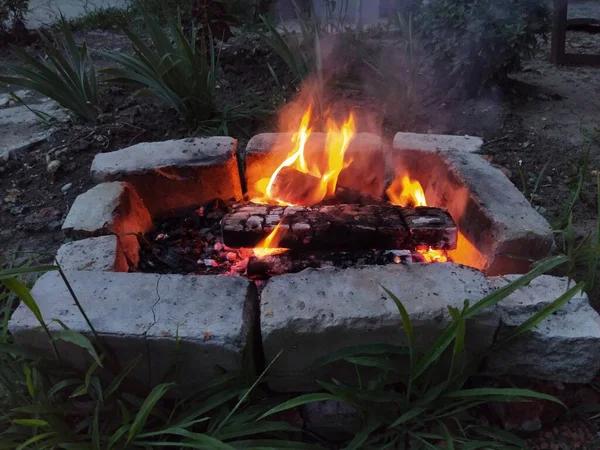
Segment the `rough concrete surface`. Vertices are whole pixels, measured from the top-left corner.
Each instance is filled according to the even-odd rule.
[[[219,374],[217,366],[229,371],[241,371],[243,362],[243,353],[248,342],[248,334],[257,321],[258,298],[255,285],[248,279],[241,277],[175,275],[166,275],[161,278],[156,291],[161,300],[154,307],[156,321],[147,334],[152,366],[152,383],[158,383],[175,363],[175,335],[179,336],[180,383],[187,386],[208,380]]]
[[[134,375],[143,382],[156,384],[167,374],[175,360],[175,337],[178,333],[180,341],[179,361],[185,375],[181,381],[186,386],[196,385],[217,374],[217,365],[231,371],[242,370],[242,352],[246,345],[247,333],[255,319],[257,298],[255,288],[248,279],[230,277],[166,275],[152,274],[66,271],[66,275],[84,310],[97,331],[109,341],[119,359],[125,364],[135,357],[142,356]],[[71,329],[89,335],[90,331],[58,273],[52,272],[42,276],[31,291],[45,320],[51,329],[57,330],[61,327],[50,319],[59,319]],[[22,303],[14,313],[10,322],[9,329],[19,344],[50,352],[48,341],[32,313]],[[82,352],[78,347],[59,341],[59,349],[69,361],[81,368],[87,367]]]
[[[236,155],[237,140],[229,137],[216,136],[205,138],[193,138],[160,142],[142,143],[120,150],[96,155],[92,164],[91,171],[92,178],[96,181],[125,181],[133,185],[146,204],[152,215],[161,214],[170,210],[205,202],[215,198],[227,199],[232,198],[241,199],[242,194]]]
[[[432,152],[442,151],[440,152],[456,151],[466,153],[477,153],[482,147],[483,141],[480,137],[466,136],[442,135],[399,132],[395,136],[393,142],[393,148],[397,150],[414,150]]]
[[[62,226],[62,230],[68,237],[81,238],[112,234],[118,235],[120,246],[132,266],[136,266],[139,259],[139,244],[135,234],[148,232],[153,226],[151,217],[142,200],[132,186],[127,183],[117,182],[101,183],[76,198]]]
[[[385,153],[381,137],[371,133],[357,133],[352,139],[346,152],[345,161],[350,163],[340,174],[338,181],[339,186],[351,188],[363,193],[379,197],[383,194],[385,182]],[[244,160],[246,182],[249,198],[261,196],[256,187],[256,183],[261,179],[270,177],[275,169],[283,162],[294,147],[292,140],[293,133],[262,133],[252,137],[242,155]],[[326,141],[326,133],[317,132],[311,134],[305,148],[305,154],[310,168],[315,161],[321,161]]]
[[[547,318],[532,330],[522,335],[488,357],[488,369],[499,374],[508,373],[530,377],[570,383],[586,383],[591,381],[600,369],[600,316],[589,304],[586,293],[580,293],[561,309]],[[528,286],[520,289],[498,305],[496,311],[500,318],[500,328],[497,338],[500,342],[509,336],[514,329],[538,311],[552,302],[568,289],[568,279],[543,276],[535,280]],[[490,283],[496,289],[516,278],[516,276],[492,279]]]
[[[60,247],[57,253],[56,258],[61,267],[65,270],[78,270],[101,271],[127,272],[129,268],[127,262],[125,255],[120,247],[117,236],[109,235],[75,241],[64,244]]]
[[[384,286],[400,298],[411,317],[418,345],[423,351],[433,342],[449,322],[448,306],[462,307],[464,300],[476,301],[485,296],[489,288],[482,274],[474,270],[449,263],[425,265],[395,265],[340,269],[306,270],[300,273],[283,275],[270,280],[261,296],[261,329],[266,360],[271,361],[279,351],[284,351],[271,368],[270,387],[279,391],[299,391],[316,389],[313,376],[325,377],[340,376],[338,367],[332,367],[326,372],[308,373],[309,366],[318,358],[339,349],[356,345],[382,343],[404,345],[407,341],[402,331],[400,316],[396,307],[383,290]],[[491,345],[498,323],[497,317],[486,314],[471,324],[467,335],[469,348],[479,351]]]
[[[470,201],[458,222],[462,232],[471,230],[471,236],[489,233],[485,238],[492,244],[488,246],[488,261],[485,270],[488,275],[494,275],[512,273],[525,273],[529,268],[530,262],[541,259],[549,254],[553,241],[552,229],[549,224],[531,205],[523,195],[500,170],[493,167],[479,155],[451,152],[444,155],[448,165],[454,169],[456,174],[470,193]],[[452,192],[442,185],[434,186],[441,178],[433,178],[426,194],[433,191],[443,192],[442,206],[447,206],[454,218],[451,208],[464,206],[452,202]],[[491,224],[483,229],[475,230],[477,211],[481,211]],[[475,213],[471,217],[470,212]]]

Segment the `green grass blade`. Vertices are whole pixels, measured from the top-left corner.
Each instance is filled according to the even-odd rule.
[[[128,434],[127,445],[128,445],[133,441],[143,428],[152,410],[158,402],[174,385],[174,383],[167,383],[165,384],[161,384],[155,387],[144,401],[139,410],[132,424]]]
[[[261,420],[276,413],[277,413],[291,409],[307,404],[312,403],[323,401],[331,400],[336,401],[340,398],[332,394],[324,393],[317,393],[315,394],[307,394],[299,396],[287,401],[280,404],[270,409],[262,415],[260,416],[258,420]]]
[[[507,337],[501,343],[507,342],[532,329],[558,310],[576,295],[582,292],[585,286],[585,282],[580,282],[551,303],[547,305],[520,325]]]

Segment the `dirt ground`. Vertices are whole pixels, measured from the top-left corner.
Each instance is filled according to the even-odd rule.
[[[396,131],[410,131],[455,134],[469,134],[483,137],[487,141],[484,152],[492,163],[500,167],[522,191],[524,174],[528,196],[539,178],[539,184],[534,203],[551,222],[562,214],[582,155],[590,149],[589,165],[592,175],[600,164],[600,149],[584,136],[600,125],[600,68],[582,67],[557,67],[549,63],[544,50],[514,75],[512,89],[492,91],[476,99],[451,104],[439,103],[429,104],[418,111],[418,120],[407,126],[405,122],[384,120],[384,134],[390,139]],[[96,153],[119,149],[140,142],[189,136],[180,126],[174,113],[163,105],[132,98],[132,91],[117,87],[109,87],[102,96],[101,115],[95,127],[72,122],[55,132],[50,139],[0,166],[0,249],[7,255],[18,243],[21,249],[52,253],[63,241],[60,226],[74,198],[92,186],[89,176],[90,163]],[[222,78],[218,85],[223,102],[233,104],[241,99],[259,102],[261,107],[275,109],[283,94],[266,67],[267,60],[283,80],[287,81],[282,61],[255,35],[235,38],[226,44],[221,55]],[[575,225],[582,234],[593,228],[596,219],[595,202],[595,184],[592,179],[585,186],[580,203],[575,210]],[[126,51],[129,43],[117,32],[95,31],[80,34],[93,49]],[[254,132],[275,128],[275,122],[266,114],[262,118],[231,125],[226,131],[240,140],[242,146]],[[600,35],[571,31],[568,43],[569,50],[580,52],[600,52]],[[48,158],[53,159],[58,151],[62,164],[55,173],[47,172]],[[373,110],[380,108],[381,99],[358,99],[357,103],[371,102]],[[11,54],[4,50],[0,55],[0,62],[13,60]],[[215,130],[198,130],[195,135],[216,134]],[[101,67],[107,63],[97,58],[97,64]]]

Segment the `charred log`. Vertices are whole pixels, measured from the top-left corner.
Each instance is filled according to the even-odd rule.
[[[249,204],[234,206],[232,210],[222,221],[222,234],[224,244],[231,247],[255,247],[271,233],[280,222],[281,224],[277,238],[279,247],[301,250],[361,250],[384,249],[412,249],[423,245],[443,249],[452,249],[456,247],[457,229],[451,217],[445,210],[427,207],[417,208],[404,208],[388,204],[368,205],[341,204],[337,205],[325,205],[310,207],[261,205]]]
[[[322,251],[309,253],[288,251],[290,252],[262,257],[251,257],[248,262],[246,274],[250,279],[265,279],[287,273],[296,273],[308,268],[338,267],[343,268],[360,265],[409,264],[415,262],[425,262],[420,254],[404,250],[378,250],[376,251],[330,252]]]

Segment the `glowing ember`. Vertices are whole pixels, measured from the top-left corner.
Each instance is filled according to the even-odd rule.
[[[279,254],[289,251],[287,250],[289,249],[281,248],[276,247],[285,233],[285,229],[280,233],[281,225],[281,221],[266,238],[261,242],[253,249],[254,255],[259,258],[263,258],[267,256]]]
[[[305,148],[312,131],[310,127],[312,110],[310,106],[303,116],[298,131],[292,136],[293,149],[287,157],[273,173],[269,179],[262,179],[257,182],[256,187],[258,191],[263,193],[263,197],[251,200],[256,203],[262,203],[277,204],[289,206],[309,206],[319,203],[328,195],[333,195],[336,189],[338,178],[341,171],[351,163],[344,161],[345,154],[355,133],[355,119],[351,113],[347,120],[340,126],[332,120],[327,120],[327,132],[325,148],[326,162],[324,161],[321,167],[316,163],[309,166],[305,153]],[[285,193],[276,188],[278,177],[284,168],[294,169],[286,172],[286,180]],[[301,176],[301,174],[309,175],[309,177]],[[287,195],[282,199],[282,193]]]
[[[421,185],[418,181],[413,181],[406,175],[401,178],[396,178],[386,192],[392,203],[397,205],[406,206],[427,206],[427,202],[425,196],[424,191]]]
[[[417,252],[421,254],[428,263],[435,262],[447,262],[448,258],[446,252],[447,251],[434,249],[431,246],[427,249],[421,248],[417,248]]]

